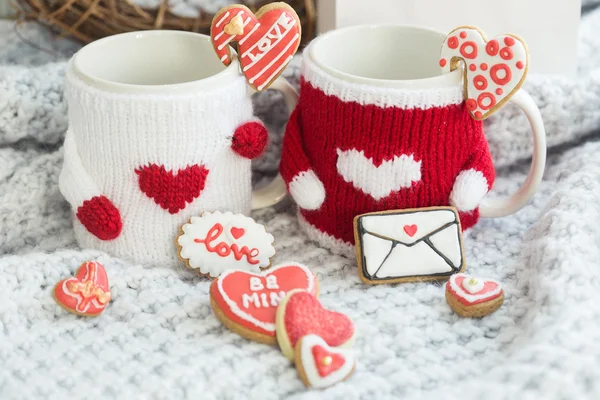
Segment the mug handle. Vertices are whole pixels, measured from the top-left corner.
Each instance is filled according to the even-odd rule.
[[[276,177],[268,184],[264,187],[253,191],[251,205],[252,210],[268,207],[276,204],[283,200],[287,193],[286,185],[279,172]],[[283,94],[286,105],[290,115],[295,108],[298,102],[299,95],[296,91],[286,79],[280,76],[268,88],[278,90]],[[257,91],[252,89],[251,95]]]
[[[542,118],[539,110],[532,98],[527,92],[521,89],[513,95],[510,101],[520,107],[526,115],[530,124],[533,137],[533,152],[531,165],[526,180],[516,193],[508,197],[494,200],[484,198],[481,202],[479,209],[481,217],[501,217],[513,214],[525,206],[535,193],[542,179],[545,167],[546,159],[546,134]]]

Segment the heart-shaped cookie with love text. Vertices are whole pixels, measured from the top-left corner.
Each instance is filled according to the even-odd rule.
[[[482,120],[488,117],[504,105],[521,87],[527,75],[529,60],[527,45],[520,37],[510,34],[499,35],[487,41],[484,33],[477,28],[469,26],[462,26],[452,31],[445,39],[442,48],[439,63],[444,73],[452,71],[459,67],[460,61],[464,61],[464,73],[466,105],[473,118],[477,120]]]
[[[212,282],[210,290],[211,305],[215,314],[227,328],[245,338],[267,344],[276,344],[276,328],[275,324],[277,307],[288,292],[299,289],[304,290],[313,295],[318,295],[318,282],[314,274],[306,266],[296,263],[285,263],[258,274],[240,270],[230,270],[225,272]]]
[[[102,313],[111,299],[111,295],[106,270],[100,263],[89,261],[82,264],[78,269],[74,277],[61,280],[54,287],[53,295],[57,303],[66,310],[77,315],[86,316],[96,316]]]
[[[491,314],[500,308],[504,299],[504,293],[500,283],[490,279],[482,279],[461,273],[451,276],[446,285],[446,299],[451,308],[458,314],[465,317],[482,317]]]
[[[334,348],[328,345],[325,340],[317,335],[311,334],[301,338],[296,345],[294,359],[298,374],[303,382],[307,387],[320,388],[325,388],[345,380],[354,372],[355,364],[355,358],[352,350],[343,348]]]
[[[303,290],[295,290],[288,293],[277,309],[276,324],[277,341],[283,354],[289,359],[293,359],[295,346],[302,337],[311,334],[315,334],[321,337],[331,347],[348,347],[353,344],[355,330],[353,322],[346,315],[323,308],[316,296]]]
[[[283,70],[292,59],[299,46],[301,38],[301,24],[297,14],[292,7],[285,3],[279,2],[266,5],[259,9],[255,15],[244,5],[233,5],[222,8],[214,17],[211,26],[211,39],[215,50],[220,60],[226,65],[231,64],[231,44],[237,43],[237,50],[242,72],[245,76],[250,86],[259,91],[266,89],[281,74]]]

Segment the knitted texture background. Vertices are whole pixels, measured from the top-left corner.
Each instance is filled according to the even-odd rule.
[[[22,35],[65,56],[58,58],[31,49],[13,36],[11,23],[0,23],[0,399],[74,398],[173,399],[184,398],[221,399],[261,398],[324,399],[600,399],[600,328],[600,271],[597,267],[600,256],[600,134],[600,9],[589,5],[581,29],[579,80],[530,76],[526,87],[542,110],[551,148],[545,180],[533,201],[516,215],[496,220],[481,220],[465,237],[467,272],[503,282],[507,301],[497,313],[481,320],[461,319],[448,309],[442,285],[426,283],[368,287],[359,282],[356,261],[336,256],[310,242],[299,227],[295,207],[290,202],[253,214],[276,237],[276,262],[293,259],[309,265],[321,280],[321,301],[327,307],[346,313],[357,323],[357,371],[348,381],[322,392],[305,390],[291,364],[275,348],[246,341],[225,329],[212,314],[209,303],[209,282],[184,270],[131,264],[97,251],[79,249],[75,244],[70,208],[57,188],[62,159],[62,145],[67,123],[63,91],[65,59],[77,46],[47,39],[36,27],[25,27]],[[507,108],[488,122],[486,132],[498,171],[492,196],[513,192],[525,178],[529,148],[527,125],[518,111]],[[100,318],[84,319],[68,314],[54,303],[50,292],[55,282],[74,273],[83,260],[99,260],[108,270],[114,300]],[[256,96],[256,111],[270,129],[269,153],[254,163],[256,183],[275,173],[286,111],[278,96],[266,94]],[[297,76],[297,61],[286,70],[286,76]]]

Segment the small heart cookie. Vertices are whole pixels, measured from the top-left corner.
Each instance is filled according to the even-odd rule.
[[[318,296],[318,282],[315,275],[306,266],[296,263],[287,263],[275,267],[258,274],[240,270],[230,270],[225,272],[212,282],[210,290],[211,305],[215,314],[227,328],[245,338],[267,344],[276,344],[275,328],[276,309],[287,293],[295,289],[301,289]]]
[[[317,335],[312,334],[302,337],[297,343],[294,354],[294,359],[298,374],[303,382],[307,387],[320,388],[325,388],[345,380],[354,372],[355,366],[355,358],[352,349],[334,348],[328,345],[325,340]]]
[[[231,51],[230,44],[236,42],[242,71],[250,85],[256,90],[260,91],[265,89],[281,74],[283,70],[292,59],[299,46],[301,38],[301,22],[294,9],[286,3],[279,2],[266,5],[259,9],[255,16],[245,5],[232,5],[221,9],[212,20],[211,29],[211,40],[218,57],[226,65],[231,64]]]
[[[354,324],[345,314],[324,309],[314,294],[301,290],[294,290],[288,293],[277,309],[276,320],[276,327],[277,341],[285,357],[291,360],[294,356],[294,349],[298,341],[304,336],[311,334],[315,334],[321,337],[329,346],[338,347],[350,347],[354,341]]]
[[[111,299],[107,274],[105,269],[100,263],[89,261],[82,264],[78,269],[74,277],[68,278],[60,281],[55,285],[53,293],[54,298],[59,305],[66,310],[77,315],[86,316],[96,316],[102,313]]]
[[[464,317],[479,318],[491,314],[500,308],[504,299],[504,293],[500,283],[492,280],[477,278],[462,273],[451,276],[446,285],[446,299],[451,308],[458,314]]]
[[[529,58],[526,44],[520,37],[510,34],[499,35],[487,41],[483,32],[474,27],[462,26],[452,31],[446,38],[443,44],[439,63],[444,73],[452,71],[459,67],[460,61],[464,61],[464,72],[466,105],[473,118],[477,120],[482,120],[488,117],[504,105],[521,87],[525,80],[528,70]]]

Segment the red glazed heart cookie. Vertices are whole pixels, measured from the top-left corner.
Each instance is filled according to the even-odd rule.
[[[276,344],[275,330],[275,322],[277,306],[287,293],[295,289],[305,290],[314,295],[318,295],[318,282],[314,274],[305,266],[295,263],[286,263],[257,274],[239,270],[230,270],[225,272],[212,282],[210,291],[211,305],[215,314],[226,327],[243,337],[263,343],[270,344]]]
[[[59,281],[55,286],[53,295],[57,303],[62,307],[68,311],[81,316],[96,316],[102,313],[111,299],[111,293],[109,287],[107,274],[105,268],[97,262],[90,261],[82,264],[77,271],[75,277],[70,278]]]
[[[231,5],[220,10],[213,19],[211,27],[211,37],[214,49],[222,62],[228,66],[231,62],[231,53],[230,44],[236,42],[242,71],[251,86],[258,91],[265,90],[278,77],[297,51],[301,38],[301,26],[299,18],[293,8],[285,3],[280,2],[269,4],[260,8],[255,16],[247,7],[240,5]]]
[[[302,381],[307,387],[320,388],[326,388],[347,379],[354,372],[355,364],[355,359],[351,349],[335,348],[329,346],[320,336],[311,334],[301,338],[297,344],[295,350],[294,359],[298,373]]]
[[[441,52],[440,65],[444,73],[449,72],[459,67],[459,62],[464,60],[465,68],[465,95],[467,107],[474,119],[481,120],[486,118],[503,106],[515,92],[519,90],[525,80],[528,68],[528,53],[526,44],[521,38],[515,35],[499,35],[487,42],[483,32],[476,28],[467,26],[454,29],[445,39]]]
[[[354,324],[347,316],[341,313],[324,309],[318,300],[313,294],[300,290],[295,290],[288,293],[277,309],[276,323],[277,341],[284,355],[289,359],[293,359],[295,346],[301,337],[311,334],[315,334],[323,338],[329,346],[338,347],[348,347],[354,342]]]
[[[504,299],[504,293],[500,283],[492,280],[476,278],[462,273],[451,276],[446,285],[446,299],[451,308],[458,314],[464,317],[482,317],[491,314],[500,308]]]

